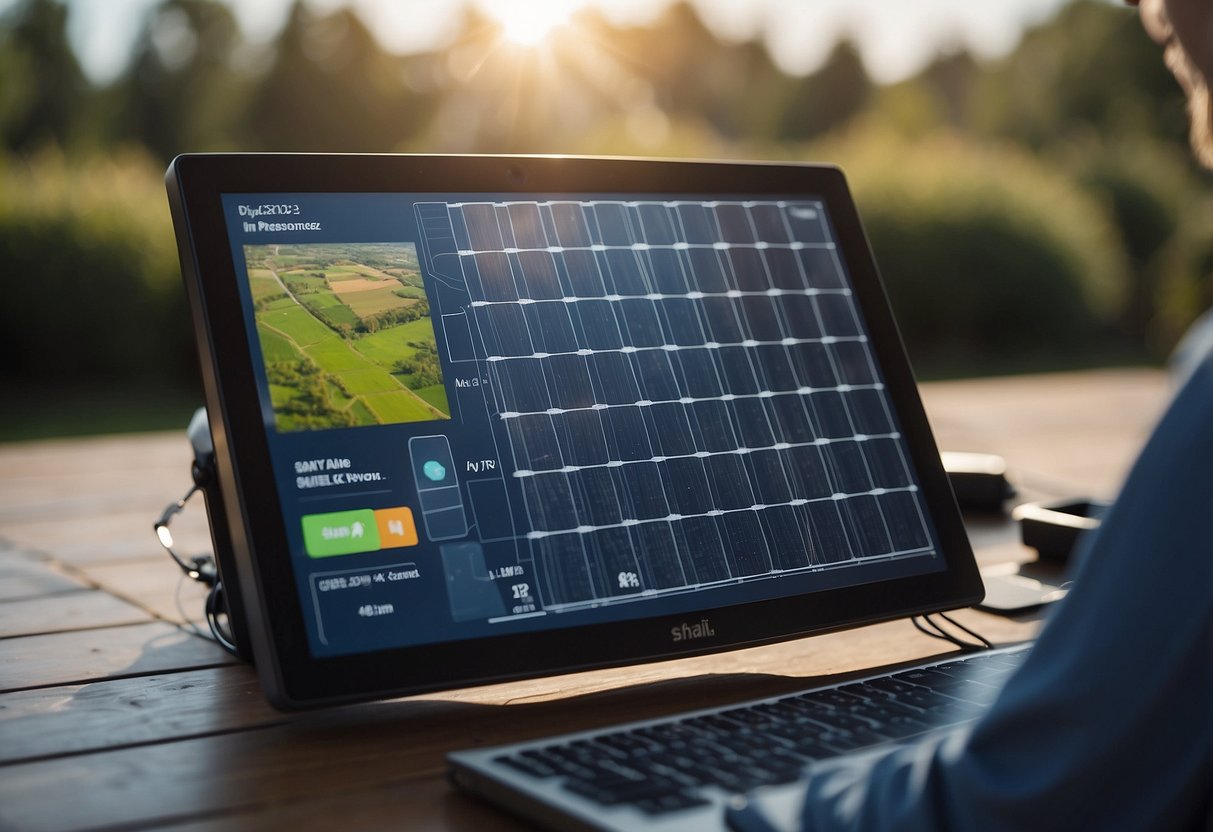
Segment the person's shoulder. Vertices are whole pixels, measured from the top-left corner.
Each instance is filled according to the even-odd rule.
[[[1213,421],[1213,309],[1199,319],[1182,339],[1172,356],[1170,367],[1175,395],[1143,452],[1139,464],[1167,457],[1184,478],[1213,483],[1213,466],[1188,464],[1194,459],[1213,457],[1213,433],[1207,428]]]
[[[1178,386],[1182,387],[1196,372],[1203,365],[1208,367],[1213,360],[1213,307],[1193,323],[1174,350],[1169,363],[1172,374]]]

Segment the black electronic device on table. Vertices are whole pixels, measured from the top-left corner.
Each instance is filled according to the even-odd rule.
[[[178,156],[166,179],[201,362],[219,487],[235,572],[221,577],[238,594],[265,694],[278,707],[305,707],[710,652],[972,604],[982,586],[852,199],[839,169],[817,165],[712,163],[552,157],[219,154]]]

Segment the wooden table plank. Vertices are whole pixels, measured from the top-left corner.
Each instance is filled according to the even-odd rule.
[[[27,758],[52,756],[276,724],[300,717],[276,712],[265,702],[251,666],[239,665],[20,691],[5,695],[0,713],[0,763]],[[602,670],[431,694],[414,699],[492,705],[531,703],[559,699],[573,689],[583,694],[612,690],[624,685],[659,684],[672,678],[759,671],[775,682],[793,666],[823,676],[890,660],[889,645],[898,646],[898,656],[929,656],[947,647],[920,635],[904,622],[881,625],[851,634],[836,634],[732,653],[728,663],[717,656],[658,663],[636,668]],[[1032,636],[1036,625],[1034,617],[1005,621],[967,612],[961,620],[1007,642]],[[802,677],[790,676],[789,686],[803,684]],[[734,696],[758,695],[737,691]]]
[[[140,561],[111,563],[81,564],[77,567],[80,573],[106,591],[130,601],[168,621],[184,623],[187,616],[202,628],[206,628],[203,615],[205,600],[209,591],[204,585],[186,578],[165,554],[161,562]]]
[[[0,527],[0,532],[17,546],[44,553],[72,566],[105,561],[157,561],[168,558],[155,537],[153,524],[169,498],[165,498],[163,504],[112,512],[83,521],[66,522],[60,517],[10,521]]]
[[[0,469],[6,472],[0,480],[0,534],[19,546],[48,553],[68,564],[164,559],[165,555],[152,532],[152,523],[167,504],[182,495],[191,483],[189,469],[191,453],[183,432],[0,445]],[[174,520],[174,529],[189,551],[210,549],[205,516],[201,502]]]
[[[504,832],[530,832],[535,826],[514,818],[487,804],[466,797],[454,791],[443,776],[429,775],[403,782],[313,800],[293,801],[244,810],[230,811],[179,824],[158,825],[154,828],[182,832],[227,832],[236,827],[244,832],[290,830],[294,832],[327,831],[337,827],[365,832],[400,832],[437,832],[454,829],[492,829]]]
[[[1012,468],[1012,475],[1056,496],[1090,495],[1112,497],[1171,396],[1169,376],[1158,370],[1137,368],[928,383],[919,387],[940,449],[994,453],[1004,456]]]
[[[31,763],[6,768],[0,782],[0,823],[23,829],[80,829],[102,817],[114,825],[144,824],[211,812],[247,808],[351,793],[427,775],[438,777],[444,769],[444,753],[455,745],[507,741],[533,734],[537,725],[554,731],[646,715],[658,696],[676,702],[696,699],[694,687],[708,688],[715,700],[722,690],[743,688],[749,696],[763,680],[750,674],[736,681],[713,676],[667,682],[656,692],[650,684],[601,694],[510,706],[424,701],[396,702],[320,714],[287,725]],[[71,802],[55,799],[62,794],[73,794]]]
[[[45,558],[18,550],[6,548],[0,543],[0,602],[39,597],[89,589],[90,585],[78,577],[64,572]]]
[[[154,620],[148,612],[100,590],[86,590],[47,597],[0,602],[0,639],[108,627],[127,624],[134,624]]]
[[[0,469],[6,473],[0,480],[0,524],[30,520],[75,520],[128,509],[133,505],[162,504],[184,492],[190,483],[189,466],[191,454],[183,431],[131,436],[109,436],[0,445]]]
[[[211,641],[186,632],[165,622],[154,621],[148,623],[84,631],[24,637],[0,640],[0,691],[75,683],[105,678],[154,674],[173,670],[230,664],[236,661]]]
[[[172,740],[281,723],[292,718],[273,709],[263,697],[252,666],[241,664],[218,667],[11,692],[0,699],[0,764]]]

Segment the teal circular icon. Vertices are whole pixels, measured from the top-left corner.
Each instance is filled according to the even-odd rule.
[[[422,469],[425,476],[432,481],[437,482],[442,481],[446,475],[446,469],[442,464],[435,460],[430,460],[425,462]]]

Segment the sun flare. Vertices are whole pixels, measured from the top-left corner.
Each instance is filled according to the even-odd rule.
[[[578,6],[583,3],[578,0],[494,0],[483,4],[487,14],[501,25],[503,37],[511,42],[525,46],[535,46],[542,42],[555,30],[565,24]]]

